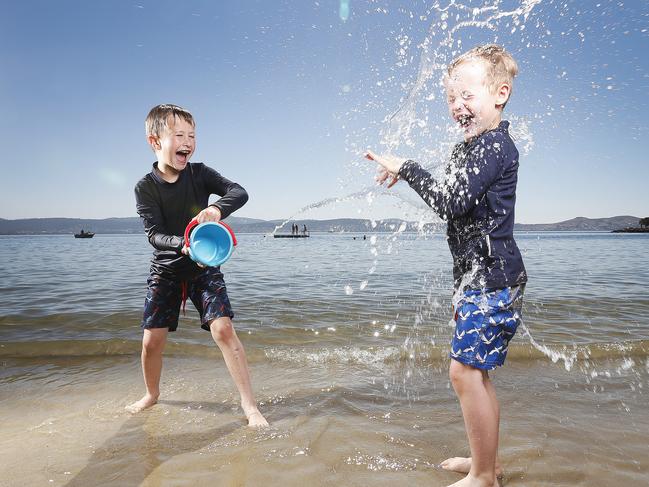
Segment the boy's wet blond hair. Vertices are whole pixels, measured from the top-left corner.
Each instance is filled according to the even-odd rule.
[[[446,69],[449,76],[452,74],[453,70],[463,63],[468,61],[477,59],[485,62],[486,67],[487,78],[485,82],[487,86],[492,93],[496,91],[500,85],[507,84],[510,88],[510,98],[513,87],[513,79],[518,73],[518,65],[512,56],[501,46],[494,44],[489,44],[478,46],[464,53],[451,62]],[[505,101],[503,109],[506,103]]]
[[[195,128],[195,123],[192,114],[187,110],[178,106],[170,104],[162,104],[152,108],[146,118],[145,123],[146,135],[160,137],[168,126],[169,117],[179,118],[189,123]]]

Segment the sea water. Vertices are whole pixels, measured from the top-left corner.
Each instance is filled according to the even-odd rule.
[[[139,363],[140,321],[151,249],[144,235],[99,235],[84,241],[68,236],[1,236],[3,280],[0,301],[0,409],[3,419],[1,485],[152,485],[182,483],[194,485],[425,485],[450,483],[459,477],[435,468],[447,456],[468,453],[460,411],[447,376],[451,307],[450,257],[443,234],[371,234],[327,233],[293,241],[257,234],[240,234],[237,250],[223,268],[235,315],[235,324],[249,357],[254,390],[273,428],[258,433],[247,429],[238,405],[238,397],[211,336],[199,328],[196,312],[189,308],[176,333],[170,335],[163,374],[161,403],[143,414],[131,416],[123,408],[143,393]],[[512,344],[506,366],[493,374],[502,406],[501,451],[508,485],[612,485],[624,480],[629,486],[646,484],[649,425],[647,414],[649,315],[649,271],[638,262],[649,244],[648,236],[599,233],[525,233],[516,235],[530,275],[524,305],[525,333],[519,333]]]

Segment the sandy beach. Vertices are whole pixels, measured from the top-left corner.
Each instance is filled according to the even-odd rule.
[[[141,391],[138,365],[131,356],[62,358],[49,361],[4,359],[2,382],[3,437],[0,443],[3,453],[2,486],[41,485],[80,486],[97,485],[251,485],[414,485],[447,485],[460,476],[440,470],[436,465],[448,456],[468,454],[458,403],[446,379],[444,363],[413,368],[404,363],[362,363],[350,354],[342,362],[324,358],[320,363],[306,357],[300,362],[264,358],[253,351],[252,371],[262,408],[273,425],[269,430],[255,431],[247,428],[225,369],[218,356],[202,358],[174,356],[167,358],[162,401],[150,410],[132,416],[122,408]],[[646,365],[586,383],[582,379],[545,360],[534,359],[511,362],[506,373],[494,373],[502,405],[501,455],[505,471],[502,485],[539,486],[575,486],[646,485],[648,463],[646,397],[630,383],[647,383]]]

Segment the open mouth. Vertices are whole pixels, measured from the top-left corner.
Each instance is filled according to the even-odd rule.
[[[462,115],[458,117],[457,121],[462,128],[466,128],[470,125],[472,120],[473,120],[473,116],[469,115]]]
[[[186,163],[188,159],[191,152],[187,150],[181,150],[176,152],[176,158],[181,162]]]

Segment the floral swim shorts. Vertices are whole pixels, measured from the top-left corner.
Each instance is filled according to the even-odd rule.
[[[489,370],[503,365],[507,354],[509,342],[513,337],[522,319],[522,305],[524,290],[524,285],[504,288],[477,290],[473,289],[465,290],[455,308],[455,330],[451,345],[450,358],[470,366],[485,370]]]

